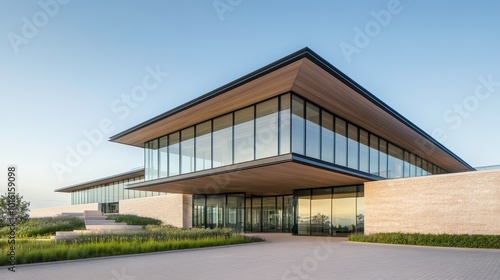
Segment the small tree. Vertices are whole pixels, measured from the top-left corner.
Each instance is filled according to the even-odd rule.
[[[29,210],[30,202],[24,201],[22,196],[17,193],[12,201],[12,194],[10,197],[6,194],[0,196],[0,228],[6,226],[9,222],[8,218],[11,218],[11,214],[13,211],[15,219],[17,225],[18,224],[28,220],[29,218]],[[14,202],[14,206],[12,209],[12,202]]]

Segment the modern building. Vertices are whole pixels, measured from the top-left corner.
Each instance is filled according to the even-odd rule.
[[[365,204],[369,202],[365,194],[365,183],[424,176],[455,173],[475,170],[471,166],[404,117],[307,47],[171,110],[111,137],[111,141],[144,149],[144,181],[141,173],[133,172],[57,190],[72,193],[72,204],[95,202],[102,203],[107,212],[118,207],[116,202],[139,196],[153,196],[165,193],[182,195],[184,225],[203,228],[228,227],[247,232],[291,232],[301,235],[325,235],[340,236],[363,231],[365,224]],[[155,205],[161,210],[166,204]]]

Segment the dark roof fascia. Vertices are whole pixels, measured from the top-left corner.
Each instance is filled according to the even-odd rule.
[[[122,132],[110,137],[110,141],[114,141],[119,138],[140,129],[187,109],[204,102],[210,99],[258,78],[301,59],[306,57],[324,70],[335,77],[355,91],[395,118],[409,127],[427,140],[441,149],[472,171],[476,170],[455,154],[424,131],[410,121],[367,90],[323,58],[307,47],[304,48],[240,78],[179,106]]]
[[[60,188],[53,191],[58,192],[70,192],[81,189],[83,185],[84,186],[89,187],[96,185],[98,185],[102,182],[108,181],[113,179],[116,178],[132,178],[138,176],[143,176],[144,174],[144,169],[136,169],[138,170],[134,170],[118,174],[113,175],[90,181],[66,187]]]

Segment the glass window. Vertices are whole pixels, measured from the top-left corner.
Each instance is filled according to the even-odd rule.
[[[416,156],[414,154],[410,154],[410,172],[409,176],[412,177],[416,176],[416,169],[417,171],[416,164]]]
[[[423,175],[423,171],[421,167],[422,161],[420,157],[418,156],[416,156],[416,176],[421,176]]]
[[[370,151],[369,150],[369,134],[366,130],[360,129],[359,134],[359,141],[360,145],[359,150],[359,170],[365,172],[369,173],[369,163],[370,165],[369,159],[369,155]]]
[[[168,175],[168,138],[169,137],[165,136],[159,139],[159,178],[167,177]]]
[[[145,173],[147,180],[157,179],[158,177],[158,139],[156,139],[145,143]]]
[[[347,164],[347,125],[345,121],[337,117],[335,119],[335,163],[339,165],[346,166]]]
[[[404,168],[404,173],[403,177],[410,177],[410,153],[406,151],[404,151],[404,160],[403,165],[404,163],[403,170]]]
[[[359,169],[358,153],[359,149],[358,128],[357,126],[350,124],[348,124],[348,167],[355,169]]]
[[[292,99],[292,152],[304,155],[305,134],[304,101],[303,99],[293,94]]]
[[[376,135],[370,134],[370,170],[369,172],[374,175],[379,175],[379,139]]]
[[[423,159],[421,160],[422,176],[424,176],[428,175],[428,172],[427,161]]]
[[[319,159],[320,157],[320,111],[319,107],[306,101],[306,154],[307,156]]]
[[[168,151],[168,159],[169,161],[168,176],[174,176],[180,174],[180,147],[179,143],[180,141],[180,137],[179,132],[171,133],[168,137],[168,144],[169,142]]]
[[[322,151],[321,159],[328,162],[333,163],[334,161],[334,119],[333,115],[329,113],[324,110],[321,111],[322,119],[322,129],[321,136],[322,138],[321,143],[322,147],[321,151]]]
[[[213,124],[213,168],[232,164],[233,162],[233,134],[232,130],[233,124],[233,114],[231,113],[214,119]]]
[[[389,173],[388,176],[390,178],[399,178],[403,177],[403,150],[400,148],[396,146],[389,142],[388,149],[389,147],[388,168]]]
[[[224,218],[225,196],[217,195],[207,195],[206,209],[206,213],[207,227],[212,229],[215,228],[221,228],[225,226],[223,224]]]
[[[379,147],[380,155],[379,153],[380,159],[380,166],[379,164],[380,171],[379,176],[386,178],[388,178],[388,169],[387,171],[388,165],[387,145],[387,141],[381,138],[379,140]]]
[[[265,232],[275,232],[276,230],[277,219],[276,208],[276,197],[263,197],[262,214],[262,231]]]
[[[257,159],[274,156],[278,155],[278,128],[279,124],[278,117],[278,98],[274,98],[267,101],[260,103],[256,105],[256,157]]]
[[[182,174],[186,173],[195,172],[195,167],[194,134],[194,127],[190,127],[181,131],[181,137],[182,141],[180,147],[181,145],[181,172]]]
[[[333,192],[332,209],[333,214],[332,216],[333,222],[332,235],[337,236],[346,236],[351,233],[355,232],[356,226],[356,186],[349,186],[347,187],[339,187],[333,188]]]
[[[253,198],[252,199],[252,214],[251,212],[252,220],[252,231],[255,232],[261,232],[262,230],[261,216],[262,212],[262,198],[260,197],[255,197]]]
[[[298,190],[295,195],[297,200],[296,206],[297,204],[297,213],[298,235],[310,235],[310,227],[311,213],[310,208],[311,204],[311,190]]]
[[[211,120],[203,123],[196,125],[196,142],[195,140],[196,147],[195,152],[196,150],[196,171],[204,170],[211,168],[212,158],[212,149]]]
[[[361,185],[357,187],[358,189],[357,195],[356,210],[356,232],[364,232],[364,187],[365,186]]]
[[[280,122],[279,126],[280,130],[279,133],[280,137],[280,141],[279,145],[280,149],[279,154],[285,154],[290,153],[290,120],[291,122],[290,113],[290,94],[285,94],[280,97]]]
[[[234,113],[234,122],[235,120],[234,129],[234,163],[237,163],[254,160],[254,108],[255,107],[252,106],[239,110]]]
[[[205,195],[193,195],[193,227],[201,228],[205,228]]]
[[[332,197],[331,199],[332,189],[330,188],[326,188],[322,189],[312,189],[311,206],[311,235],[331,235],[331,207]]]

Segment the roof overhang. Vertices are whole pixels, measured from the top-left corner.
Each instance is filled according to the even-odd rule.
[[[91,181],[62,188],[56,189],[55,192],[68,192],[66,193],[72,192],[83,189],[100,185],[114,182],[128,179],[141,176],[144,176],[144,169],[138,169],[136,170],[135,170],[110,176]]]
[[[413,153],[434,163],[450,172],[458,172],[474,170],[472,167],[426,133],[322,58],[309,49],[305,48],[239,79],[165,113],[109,138],[114,142],[143,147],[144,143],[153,139],[261,101],[288,92],[293,92],[317,104],[339,116]]]
[[[382,178],[362,173],[354,170],[332,164],[326,164],[316,160],[295,154],[287,154],[279,156],[197,172],[133,184],[129,185],[128,189],[188,194],[202,194],[235,193],[243,192],[250,196],[263,196],[292,194],[295,189],[362,184],[367,181],[378,180]]]

